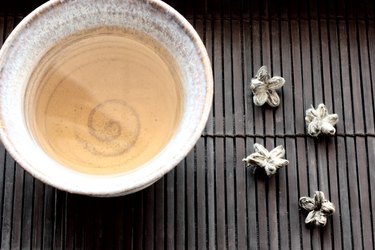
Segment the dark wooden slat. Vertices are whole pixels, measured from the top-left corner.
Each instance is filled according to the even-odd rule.
[[[303,138],[297,138],[296,140],[296,144],[297,152],[296,156],[298,164],[298,175],[299,193],[299,197],[303,196],[307,196],[310,195],[309,193],[308,176],[308,168],[306,152],[306,140]],[[301,211],[300,216],[300,227],[302,239],[301,238],[302,247],[307,249],[311,248],[311,239],[310,230],[306,227],[304,222],[305,218],[304,214]]]
[[[300,18],[305,20],[309,19],[310,11],[310,6],[311,2],[309,1],[302,1],[302,2],[300,1],[299,7],[298,11],[299,9],[299,16]]]
[[[22,240],[21,247],[31,249],[32,224],[32,216],[33,210],[32,203],[34,190],[33,188],[34,184],[34,180],[32,176],[25,172],[24,181],[23,194],[22,219]],[[65,206],[62,206],[62,210],[63,208]]]
[[[287,6],[288,4],[289,16],[288,14],[289,19],[298,19],[299,17],[299,13],[298,9],[300,8],[300,1],[296,0],[290,0],[289,2],[288,0]]]
[[[142,191],[144,192],[143,213],[144,232],[142,233],[144,234],[143,239],[144,248],[147,249],[153,249],[155,244],[154,240],[155,232],[155,212],[154,214],[155,206],[155,186],[153,185]]]
[[[42,246],[42,230],[43,224],[43,204],[44,188],[44,184],[39,181],[40,180],[35,180],[34,185],[33,214],[32,223],[33,221],[32,240],[32,248],[35,249],[40,249]],[[67,243],[71,242],[72,238],[69,238],[67,234],[66,237],[66,241]]]
[[[368,164],[366,155],[368,152],[366,146],[366,138],[356,138],[355,143],[356,143],[357,165],[358,169],[359,201],[360,212],[361,218],[362,234],[363,246],[370,249],[374,248],[372,236],[371,232],[372,230],[371,220],[369,220],[367,216],[371,214],[370,202],[370,198],[369,194],[371,191],[368,185]]]
[[[206,183],[207,181],[207,219],[208,249],[216,249],[216,205],[215,207],[216,201],[216,194],[215,190],[216,186],[215,179],[215,170],[214,139],[210,138],[205,138],[205,145],[207,150],[206,154],[207,168]]]
[[[356,22],[351,20],[347,25],[348,27],[348,42],[350,61],[350,77],[352,94],[353,104],[353,123],[355,127],[355,132],[364,132],[364,118],[362,114],[364,110],[363,104],[362,89],[362,84],[357,84],[361,82],[360,70],[359,65],[360,67],[359,54],[358,56],[359,49]]]
[[[194,147],[186,157],[186,170],[185,168],[186,174],[186,194],[185,198],[186,198],[185,202],[186,206],[186,228],[185,226],[187,245],[185,246],[189,249],[196,249],[196,213],[195,209],[196,205],[196,195],[195,191],[196,187],[195,173],[196,171],[195,156],[195,149]]]
[[[244,108],[245,112],[245,128],[246,134],[254,134],[254,115],[252,103],[252,94],[250,88],[250,82],[255,73],[253,69],[253,57],[252,44],[253,40],[252,35],[252,25],[248,20],[243,20],[242,27],[243,33],[243,41],[242,48],[243,46],[244,74],[244,100],[245,104]]]
[[[196,205],[198,209],[196,210],[197,216],[196,220],[197,226],[197,245],[196,249],[207,249],[208,242],[207,239],[207,203],[206,192],[207,194],[206,185],[206,174],[207,166],[205,160],[206,152],[204,143],[205,143],[203,138],[197,141],[196,150],[196,179],[197,177],[196,184]]]
[[[370,180],[375,180],[375,168],[371,167],[370,163],[371,163],[375,162],[375,139],[373,138],[367,138],[367,149],[368,153],[367,157],[368,163],[367,161],[368,167],[368,172],[369,176],[368,178],[369,186],[370,190],[375,190],[375,182]],[[370,201],[371,213],[368,217],[368,219],[371,219],[372,229],[372,241],[375,242],[375,232],[374,228],[375,216],[374,207],[375,209],[375,198],[371,191],[370,193],[369,191],[370,198],[371,197]]]
[[[268,176],[264,183],[266,186],[266,197],[264,197],[267,203],[267,224],[268,232],[262,232],[267,234],[268,240],[268,245],[269,249],[276,249],[279,244],[278,223],[278,219],[277,217],[279,213],[277,205],[277,193],[279,192],[277,184],[277,177],[273,176],[270,179]],[[265,146],[270,150],[275,147],[276,147],[274,139],[268,138],[266,140]]]
[[[362,20],[357,20],[358,30],[358,43],[360,60],[359,63],[359,69],[361,77],[361,81],[363,100],[363,110],[360,112],[364,112],[366,115],[364,116],[365,122],[366,133],[372,133],[375,129],[374,120],[374,116],[373,89],[371,85],[371,73],[370,68],[369,45],[369,40],[367,29],[368,31],[367,23]]]
[[[66,226],[65,231],[66,229],[65,236],[66,248],[71,249],[75,247],[75,226],[74,215],[75,211],[74,210],[75,204],[73,195],[69,194],[68,194],[67,198],[66,217]],[[99,216],[98,216],[94,218],[95,222],[99,221]],[[95,237],[95,241],[97,241],[99,237]],[[99,208],[99,206],[96,207]]]
[[[72,214],[74,226],[74,246],[77,248],[84,248],[85,238],[86,231],[84,231],[84,223],[80,223],[80,219],[85,212],[86,208],[86,204],[92,199],[87,199],[90,197],[84,197],[80,198],[80,196],[73,195],[71,197],[73,201],[72,210]],[[104,203],[98,200],[100,210],[99,208],[94,214],[100,214],[101,218],[102,227],[98,230],[100,233],[100,241],[99,245],[103,246],[107,244],[106,239],[106,233],[105,226],[108,221],[105,217],[104,211],[108,211],[108,213],[112,214],[112,210],[105,208]],[[111,247],[111,245],[108,246]]]
[[[114,202],[114,211],[112,220],[114,221],[113,232],[113,249],[125,249],[125,244],[128,249],[131,249],[131,244],[127,245],[125,240],[126,235],[131,234],[131,226],[132,224],[130,220],[128,220],[131,214],[131,207],[126,205],[126,200],[130,200],[132,196],[129,196],[128,199],[120,198],[116,198]],[[86,242],[88,242],[85,238],[90,238],[91,234],[87,234],[85,229],[83,229],[85,232],[84,242],[84,246],[87,250]]]
[[[334,203],[336,207],[337,214],[332,217],[331,227],[332,237],[332,247],[338,249],[342,249],[342,232],[341,221],[339,217],[341,212],[339,206],[340,202],[338,182],[338,169],[341,167],[338,163],[337,156],[337,142],[335,139],[333,143],[328,143],[327,146],[328,164],[329,168],[328,169],[330,189],[330,201]]]
[[[261,171],[257,171],[255,175],[251,176],[255,179],[257,188],[256,187],[257,194],[257,198],[256,202],[257,206],[257,218],[259,230],[259,240],[258,244],[261,249],[269,248],[270,239],[268,233],[269,228],[268,227],[268,217],[267,200],[268,202],[267,195],[267,189],[268,185],[266,177]],[[255,142],[266,146],[263,140],[257,138]]]
[[[286,209],[288,209],[284,213],[280,204],[280,220],[283,221],[287,220],[289,223],[289,225],[280,224],[280,231],[284,233],[280,237],[285,237],[289,238],[281,242],[281,249],[301,249],[301,237],[299,212],[298,203],[299,195],[300,197],[299,190],[298,181],[289,181],[298,179],[298,169],[301,167],[300,162],[297,156],[296,142],[294,140],[287,138],[285,144],[285,148],[288,150],[286,154],[289,164],[286,170],[287,186],[284,190],[288,192],[288,194],[284,193],[280,193],[280,199],[284,200],[287,199],[288,203]],[[289,227],[290,235],[284,230]],[[285,221],[284,224],[288,224]]]
[[[214,39],[213,50],[214,51],[213,56],[213,62],[214,84],[214,91],[215,95],[214,100],[214,105],[215,127],[215,133],[224,133],[224,123],[223,118],[224,120],[223,99],[223,83],[222,68],[223,64],[222,57],[222,34],[221,21],[215,19],[213,29],[214,34],[213,35]]]
[[[332,88],[332,112],[336,113],[340,117],[340,122],[336,126],[336,133],[344,133],[344,123],[342,98],[338,98],[342,96],[342,93],[341,83],[340,64],[340,50],[339,41],[340,37],[339,35],[336,21],[330,20],[328,23],[328,28],[329,52],[330,50],[329,58],[337,58],[338,60],[329,60],[330,66],[329,68],[331,76],[331,83],[334,84],[336,83],[336,87]],[[325,94],[328,95],[329,91],[325,90]],[[323,53],[323,59],[327,55]],[[328,97],[325,99],[329,100]]]
[[[2,213],[2,224],[1,229],[2,227],[1,248],[3,249],[7,249],[11,248],[12,224],[13,202],[13,198],[14,194],[13,192],[14,188],[15,162],[7,152],[4,166],[5,170],[3,188],[4,192],[3,201],[2,208],[3,206]]]
[[[355,131],[365,131],[364,117],[363,113],[365,111],[363,104],[363,96],[362,84],[356,84],[361,81],[361,79],[359,66],[360,66],[358,38],[357,23],[350,20],[348,25],[349,43],[350,52],[351,74],[353,106]],[[360,187],[367,189],[365,185],[365,187],[359,183],[363,183],[359,177],[359,175],[366,178],[366,168],[363,170],[363,164],[359,164],[362,162],[365,151],[357,151],[357,168],[348,167],[348,169],[353,171],[348,171],[350,178],[349,183],[354,184],[350,188],[353,193],[350,194],[350,199],[354,203],[351,207],[352,216],[353,220],[362,218],[361,210],[366,211],[367,206],[360,201]],[[358,223],[358,221],[354,221],[353,231],[354,237],[360,237],[360,239],[354,239],[354,247],[370,247],[371,242],[367,241],[368,245],[364,245],[364,240],[363,233],[367,230],[369,230],[369,225],[366,223]],[[362,144],[363,149],[364,139],[362,138],[356,138],[354,142],[356,148]],[[348,166],[350,166],[353,161],[348,158]],[[354,232],[354,230],[359,230],[359,232]]]
[[[269,12],[269,3],[270,5],[269,1],[260,1],[259,7],[260,13],[261,18],[264,19],[268,19],[270,17]]]
[[[135,202],[134,207],[135,205],[134,214],[133,226],[134,240],[134,249],[144,249],[144,239],[143,235],[144,227],[144,220],[143,216],[144,204],[144,200],[143,195],[144,197],[144,192],[142,191],[136,194],[135,195]]]
[[[352,98],[351,94],[350,77],[349,73],[350,71],[349,66],[348,38],[346,22],[340,21],[338,23],[338,27],[340,47],[341,76],[342,84],[342,91],[343,107],[345,110],[343,116],[345,132],[349,133],[354,131],[353,121]],[[353,235],[354,231],[353,225],[349,219],[351,215],[351,206],[353,203],[349,193],[351,191],[349,187],[349,173],[342,170],[340,174],[344,174],[345,178],[339,178],[343,180],[339,183],[342,185],[340,189],[341,193],[347,200],[339,199],[345,203],[345,208],[347,208],[347,213],[342,215],[344,219],[343,222],[343,228],[345,228],[345,224],[350,223],[348,229],[342,229],[345,230],[350,230],[347,235],[352,238],[349,240],[344,237],[344,247],[348,244],[353,245],[355,247]],[[346,154],[350,153],[350,151],[354,149],[354,145],[352,144],[350,139],[345,139],[346,147]],[[341,158],[347,169],[349,170],[347,159],[349,158]]]
[[[157,182],[154,186],[155,186],[155,249],[164,249],[165,243],[165,189],[165,178],[163,178]]]
[[[247,197],[246,180],[246,168],[242,160],[245,156],[245,140],[242,138],[236,138],[234,144],[235,142],[235,159],[234,163],[235,168],[236,200],[236,207],[235,212],[237,224],[237,229],[236,227],[237,235],[237,244],[236,249],[249,249],[246,239],[248,234],[247,233],[246,199],[243,197]]]
[[[345,143],[345,138],[337,138],[337,147],[341,149],[337,151],[337,157],[338,165],[341,166],[338,170],[339,196],[340,201],[339,205],[339,209],[340,217],[345,219],[341,219],[341,228],[342,232],[343,248],[348,248],[348,249],[353,247],[352,242],[352,232],[350,220],[350,212],[348,192],[347,180],[347,173],[345,165],[346,165],[346,158],[345,154],[347,153],[347,149]]]
[[[348,175],[348,182],[350,210],[350,218],[344,218],[344,220],[350,219],[352,228],[353,246],[356,249],[361,249],[363,248],[361,224],[360,209],[358,189],[358,183],[357,168],[351,166],[356,163],[355,148],[356,148],[354,138],[346,138],[347,152],[346,151],[347,162],[346,166]]]
[[[223,90],[224,94],[224,111],[225,125],[224,123],[225,129],[225,133],[228,134],[233,133],[234,129],[234,121],[233,92],[232,59],[232,45],[231,26],[231,22],[228,20],[224,20],[222,25],[223,33],[223,62],[225,62],[225,67],[223,64],[223,70],[222,70],[224,78],[224,83],[223,81],[224,86]]]
[[[329,168],[327,156],[327,144],[334,142],[334,140],[330,138],[326,139],[320,139],[320,140],[317,144],[317,150],[316,150],[318,178],[319,186],[319,190],[324,192],[327,196],[327,199],[331,200],[330,194],[328,168]],[[325,235],[332,235],[331,229],[332,228],[328,226],[324,228],[324,235],[322,236],[321,237],[321,241],[322,249],[332,248],[332,238],[330,237],[326,237]]]
[[[338,18],[342,19],[346,17],[346,13],[348,9],[347,2],[345,1],[335,0],[337,1],[333,1],[333,9],[332,13],[334,13],[332,18]]]
[[[213,52],[214,45],[213,38],[213,28],[212,30],[213,23],[211,19],[205,18],[202,25],[198,20],[197,24],[198,26],[203,25],[204,27],[202,28],[204,32],[205,33],[201,36],[206,39],[204,41],[207,52],[210,59],[212,68],[214,68],[214,64],[213,57],[214,59]],[[214,107],[212,107],[209,116],[205,129],[206,134],[207,133],[213,133],[214,131],[214,119],[213,115],[214,111]],[[215,98],[214,96],[213,102],[215,102]],[[216,84],[216,82],[213,83]]]
[[[292,75],[294,99],[294,104],[295,102],[294,109],[295,117],[304,117],[305,112],[303,102],[303,94],[302,79],[301,60],[302,57],[300,47],[300,23],[294,20],[290,20],[291,40],[291,45],[292,55],[291,59],[293,67],[292,69],[293,75]],[[304,120],[300,119],[295,119],[295,133],[305,133],[305,124]]]
[[[372,103],[375,103],[375,97],[374,93],[375,87],[375,47],[371,45],[375,38],[375,21],[372,19],[370,19],[367,24],[367,32],[368,40],[367,40],[369,51],[369,69],[371,77],[372,97]],[[368,179],[370,190],[375,190],[375,182],[372,180],[375,180],[375,168],[371,167],[373,162],[375,162],[375,140],[372,138],[367,138],[367,146],[368,154],[367,152],[369,171],[368,169],[369,175],[369,179]],[[371,201],[371,205],[372,211],[370,216],[372,220],[372,239],[375,243],[375,211],[374,213],[375,205],[375,196],[370,192]],[[372,10],[375,11],[374,4]]]
[[[101,216],[100,215],[100,210],[93,209],[94,207],[96,208],[98,204],[96,204],[95,199],[92,198],[88,199],[84,199],[80,198],[83,200],[82,202],[85,206],[82,213],[82,221],[83,222],[79,223],[79,219],[77,218],[78,221],[78,226],[82,226],[80,230],[84,231],[84,238],[82,243],[85,249],[94,249],[96,241],[95,236],[95,230],[97,227],[96,222],[96,218]],[[66,203],[68,198],[68,197],[66,195],[65,200]],[[121,217],[117,219],[121,221]]]
[[[339,21],[338,26],[339,37],[340,47],[340,52],[341,70],[340,68],[341,75],[343,106],[345,108],[345,112],[343,114],[343,120],[345,128],[345,133],[350,133],[354,132],[353,116],[352,99],[352,93],[349,72],[350,74],[349,62],[350,64],[349,53],[349,49],[347,29],[346,23],[343,21]]]
[[[175,248],[178,249],[183,249],[186,245],[186,237],[185,226],[186,222],[185,217],[186,219],[185,202],[186,189],[185,168],[185,162],[181,162],[176,168],[176,193],[175,191],[176,199],[176,204],[175,211],[176,221],[175,236],[176,244]]]
[[[252,246],[255,248],[259,246],[259,237],[258,239],[259,231],[259,224],[257,218],[257,184],[253,175],[253,169],[249,167],[246,170],[246,183],[247,195],[246,199],[247,213],[247,221],[248,229],[247,227],[248,235],[248,247]],[[246,155],[253,153],[253,148],[254,140],[251,138],[246,138]]]
[[[170,250],[175,248],[175,230],[176,226],[175,221],[175,196],[176,198],[175,191],[175,176],[176,170],[172,171],[166,175],[167,190],[166,191],[166,201],[167,199],[166,206],[166,238],[165,240],[167,249]]]
[[[236,192],[235,188],[234,159],[234,139],[230,138],[225,140],[225,181],[226,215],[227,244],[227,249],[236,249],[236,224],[235,203],[235,192]]]
[[[234,132],[237,134],[245,134],[245,128],[244,111],[245,101],[250,101],[244,94],[244,88],[248,87],[247,83],[243,81],[244,74],[242,66],[243,62],[242,53],[243,53],[241,45],[242,36],[242,32],[241,27],[242,23],[238,20],[233,20],[231,24],[231,28],[232,32],[231,34],[232,38],[231,45],[232,43],[232,58],[233,96],[234,123]]]
[[[14,188],[13,193],[14,191],[13,204],[13,209],[12,207],[13,212],[11,220],[12,220],[12,224],[11,247],[14,248],[19,248],[21,247],[22,235],[22,207],[27,204],[23,204],[23,191],[24,175],[24,171],[21,167],[16,164],[15,171]]]
[[[253,1],[249,1],[249,11],[251,14],[251,18],[254,19],[259,19],[259,18],[261,15],[261,1],[259,0],[255,0]]]
[[[114,238],[115,232],[114,234],[115,216],[115,209],[114,205],[117,198],[113,198],[115,199],[106,200],[102,199],[101,202],[103,202],[103,211],[102,209],[103,217],[103,246],[105,246],[105,248],[112,249],[114,248]],[[83,247],[84,245],[85,233],[82,228],[82,225],[77,226],[81,232],[77,235],[76,239],[80,241],[80,244],[76,244],[79,248],[81,244]],[[79,216],[87,209],[81,209],[78,214]],[[86,208],[85,204],[83,207]],[[155,238],[154,235],[153,238]]]
[[[43,217],[43,241],[42,243],[44,248],[49,249],[51,249],[53,244],[53,238],[52,240],[54,228],[53,225],[54,216],[53,218],[54,212],[54,190],[51,186],[46,186],[44,192],[44,207],[43,212],[44,210]]]
[[[54,206],[54,218],[53,239],[53,244],[57,249],[61,249],[64,248],[64,229],[65,225],[64,216],[64,210],[66,206],[66,193],[62,191],[58,190],[54,190],[55,194],[54,195],[55,199]],[[25,176],[26,180],[27,176]]]
[[[251,46],[252,58],[252,69],[249,73],[251,78],[255,77],[256,74],[258,70],[262,65],[263,64],[261,56],[262,40],[261,38],[262,36],[261,22],[257,21],[258,20],[253,20],[251,24],[252,26],[252,30],[251,36],[252,42]],[[255,106],[252,102],[253,95],[251,93],[251,99],[248,101],[251,103],[251,107],[253,107],[254,113],[253,120],[255,127],[255,133],[260,134],[264,133],[264,112],[262,108],[260,107]]]
[[[220,138],[215,138],[215,167],[216,197],[216,233],[217,249],[226,249],[227,244],[226,239],[227,239],[226,228],[226,218],[225,213],[226,215],[225,196],[225,172],[224,143],[224,139]]]

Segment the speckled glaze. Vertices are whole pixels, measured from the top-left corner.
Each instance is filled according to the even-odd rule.
[[[193,147],[205,126],[211,106],[213,93],[212,69],[204,45],[191,25],[175,10],[161,1],[153,0],[51,0],[34,11],[21,22],[10,35],[4,44],[0,52],[0,137],[7,150],[24,169],[40,180],[55,187],[69,192],[97,196],[116,196],[135,192],[152,184],[177,165]],[[25,96],[28,80],[35,66],[44,54],[60,40],[74,33],[104,26],[113,26],[134,29],[143,33],[160,42],[172,56],[180,71],[184,96],[184,107],[180,125],[175,135],[161,153],[153,159],[131,173],[109,176],[98,176],[85,174],[73,171],[60,164],[50,157],[43,151],[30,134],[26,123],[24,110]]]

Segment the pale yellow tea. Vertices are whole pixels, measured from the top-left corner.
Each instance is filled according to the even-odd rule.
[[[42,58],[31,77],[27,91],[25,107],[29,126],[36,140],[51,157],[66,166],[81,172],[93,174],[116,174],[132,170],[156,156],[169,142],[179,123],[182,106],[181,84],[178,72],[167,52],[154,41],[144,36],[128,31],[107,28],[94,30],[69,37],[53,48]]]

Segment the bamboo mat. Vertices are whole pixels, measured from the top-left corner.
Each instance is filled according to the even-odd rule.
[[[149,188],[128,196],[113,198],[94,198],[65,193],[44,184],[25,173],[1,146],[0,151],[0,214],[1,249],[193,249],[374,249],[375,193],[375,131],[374,119],[375,83],[375,9],[373,1],[266,1],[214,1],[176,1],[167,1],[185,16],[197,30],[206,46],[212,62],[215,84],[214,104],[206,129],[194,149],[175,169]],[[281,105],[277,109],[254,107],[248,83],[261,65],[267,65],[273,74],[283,76],[287,81],[281,92]],[[280,144],[284,145],[290,165],[280,170],[276,176],[268,178],[245,167],[241,159],[253,151],[252,147],[255,142],[263,144],[269,149]],[[311,229],[304,225],[305,216],[298,207],[298,197],[312,194],[321,189],[336,206],[336,213],[329,219],[326,227]],[[304,114],[306,108],[325,102],[329,110],[338,114],[337,136],[317,139],[306,136]],[[23,17],[42,2],[29,0],[2,1],[0,3],[0,41],[4,40]]]

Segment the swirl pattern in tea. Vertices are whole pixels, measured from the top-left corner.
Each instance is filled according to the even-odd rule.
[[[31,77],[26,102],[33,104],[26,106],[28,124],[36,140],[51,157],[62,164],[78,171],[91,174],[115,174],[131,171],[154,157],[166,146],[179,124],[182,106],[181,84],[178,72],[168,53],[155,42],[144,36],[128,31],[102,28],[69,37],[53,48],[42,58]]]
[[[75,135],[85,148],[93,154],[101,156],[118,156],[123,154],[131,148],[135,143],[138,137],[140,127],[138,115],[134,110],[123,101],[121,100],[112,99],[99,104],[92,109],[88,114],[78,117],[81,119],[87,120],[87,129],[82,130],[77,128],[75,132]]]

